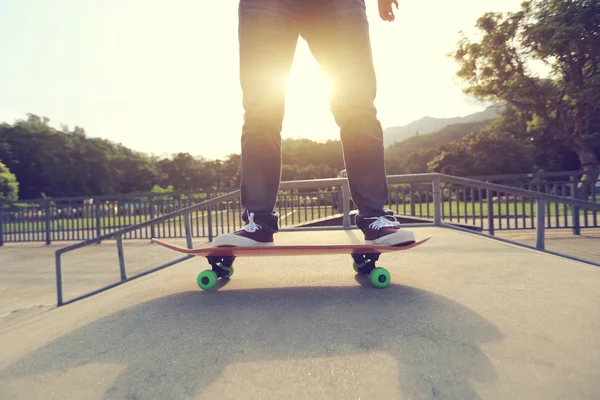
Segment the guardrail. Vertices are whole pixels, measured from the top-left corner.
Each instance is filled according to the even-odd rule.
[[[547,198],[545,214],[547,229],[571,228],[574,234],[579,234],[582,228],[600,228],[599,212],[588,208],[569,207],[568,199],[579,200],[539,188],[536,189],[502,185],[502,187],[514,189],[512,191],[473,184],[473,182],[486,183],[477,180],[444,175],[445,178],[441,188],[442,204],[442,217],[445,221],[471,224],[491,233],[500,230],[535,229],[535,197],[518,195],[521,190],[552,196]],[[410,196],[407,201],[401,186],[399,200],[392,201],[392,209],[401,215],[433,218],[432,195],[431,183],[416,182],[410,185]],[[585,203],[600,203],[600,197],[594,192]],[[391,177],[388,182],[397,182]],[[391,192],[392,197],[399,195]],[[487,189],[492,189],[488,194]]]
[[[130,226],[139,224],[187,207],[226,192],[175,192],[171,193],[142,193],[112,197],[39,199],[25,202],[26,207],[17,207],[12,203],[0,203],[0,246],[5,242],[33,242],[78,241],[94,239]],[[473,224],[484,230],[488,229],[489,213],[495,217],[493,230],[532,229],[534,225],[534,201],[530,198],[523,203],[509,196],[495,196],[489,212],[484,189],[442,182],[442,217],[444,221]],[[281,217],[280,224],[284,229],[338,215],[343,215],[343,205],[351,201],[344,201],[341,190],[336,179],[321,180],[325,185],[301,187],[281,185],[276,207]],[[577,187],[582,171],[487,176],[468,178],[569,198],[579,198]],[[431,181],[425,180],[406,181],[389,176],[390,194],[387,206],[400,216],[433,219],[433,202]],[[208,218],[216,222],[213,235],[241,227],[241,205],[238,198],[233,197],[214,204],[209,217],[207,209],[196,209],[191,216],[191,227],[194,236],[210,238]],[[600,228],[599,213],[585,209],[577,210],[581,215],[580,219],[572,218],[573,209],[564,207],[564,203],[549,201],[546,212],[548,229],[569,228],[576,232],[582,228]],[[166,219],[162,224],[152,225],[123,235],[123,240],[159,238],[168,239],[185,237],[183,219]],[[593,182],[587,182],[585,192],[591,193],[587,200],[600,203],[600,187],[595,188]]]
[[[497,183],[501,182],[506,183],[522,180],[526,180],[530,181],[533,179],[537,179],[541,178],[541,180],[546,181],[550,178],[566,178],[567,182],[577,182],[583,175],[596,174],[600,174],[600,169],[592,169],[588,170],[577,170],[565,171],[541,172],[510,174],[485,175],[467,176],[464,178],[483,181],[487,181],[493,183]],[[561,179],[555,179],[556,183]]]
[[[214,208],[231,201],[235,201],[239,196],[239,190],[233,192],[199,203],[129,227],[59,249],[55,251],[57,298],[57,305],[61,306],[85,298],[113,287],[167,267],[188,259],[193,256],[185,256],[133,276],[127,274],[123,241],[124,236],[138,230],[162,224],[173,219],[183,220],[182,226],[187,247],[192,249],[194,234],[192,220],[195,212],[205,212],[207,217],[206,231],[210,241],[222,227],[214,216]],[[488,209],[486,223],[489,236],[493,237],[497,220],[494,204],[507,196],[511,196],[511,204],[520,204],[523,208],[533,200],[535,205],[531,210],[531,227],[537,230],[535,248],[554,254],[545,249],[545,234],[548,218],[547,209],[549,204],[558,203],[565,209],[572,210],[573,225],[578,226],[578,221],[581,217],[579,210],[584,209],[596,213],[600,212],[600,204],[507,186],[440,174],[416,174],[414,175],[399,175],[387,177],[390,185],[421,184],[426,182],[431,186],[432,208],[432,221],[410,224],[404,226],[437,226],[463,230],[444,220],[446,205],[443,192],[444,187],[461,187],[477,190],[480,207],[485,204]],[[63,254],[110,239],[116,240],[120,275],[120,279],[112,284],[67,301],[63,300],[61,258]],[[310,189],[337,186],[341,187],[343,212],[342,224],[338,226],[322,227],[302,227],[282,228],[281,231],[298,230],[324,230],[349,229],[353,227],[350,216],[350,193],[346,178],[281,182],[281,190],[297,189]],[[596,265],[591,261],[578,260]],[[521,245],[507,240],[499,239],[505,241]]]
[[[168,213],[232,191],[233,188],[207,191],[179,191],[160,193],[153,192],[79,197],[65,197],[8,201],[0,200],[0,247],[5,242],[44,242],[48,245],[56,241],[77,241],[91,239],[136,224],[155,218]],[[139,232],[136,238],[152,238],[153,231],[149,230],[144,232]],[[173,226],[165,229],[173,231]]]

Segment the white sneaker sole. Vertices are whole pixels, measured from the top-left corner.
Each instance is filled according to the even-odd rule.
[[[261,247],[268,246],[272,246],[275,244],[272,242],[260,242],[244,237],[242,237],[237,235],[229,234],[218,235],[215,241],[215,246],[238,246],[243,247],[248,246]]]
[[[400,245],[404,245],[412,243],[416,241],[415,237],[413,232],[401,230],[397,232],[374,240],[365,240],[365,244],[372,245],[391,246]]]

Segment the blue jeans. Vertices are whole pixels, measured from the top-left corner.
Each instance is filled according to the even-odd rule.
[[[274,210],[281,177],[281,133],[285,104],[285,79],[290,71],[299,35],[305,39],[312,54],[332,83],[331,112],[340,130],[343,153],[352,198],[358,209],[356,223],[360,228],[366,217],[392,215],[391,211],[383,208],[389,197],[384,160],[383,134],[374,103],[376,92],[376,80],[371,51],[369,29],[364,0],[239,0],[239,33],[240,77],[245,115],[241,139],[241,201],[244,208],[243,221],[248,222],[248,212],[255,213],[254,220],[270,233],[278,230],[278,213]]]

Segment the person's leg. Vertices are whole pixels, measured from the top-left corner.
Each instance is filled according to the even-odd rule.
[[[350,190],[354,202],[358,208],[356,224],[364,232],[367,243],[396,244],[414,241],[414,236],[411,231],[400,230],[391,210],[384,208],[388,198],[388,190],[384,157],[383,134],[374,103],[376,92],[376,79],[370,43],[369,27],[364,0],[313,0],[310,9],[304,16],[301,31],[318,63],[320,64],[332,85],[330,105],[332,113],[339,127]]]
[[[240,82],[243,95],[243,105],[245,112],[241,138],[241,203],[245,210],[242,217],[247,224],[246,227],[231,234],[220,235],[216,241],[216,245],[239,245],[272,244],[273,234],[278,231],[278,215],[274,210],[281,177],[281,133],[285,104],[285,82],[292,64],[299,34],[299,30],[294,11],[294,0],[241,0],[239,4],[239,32]]]

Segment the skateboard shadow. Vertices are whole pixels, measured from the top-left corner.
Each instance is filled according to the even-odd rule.
[[[297,287],[211,292],[190,291],[159,298],[112,314],[68,334],[34,351],[0,371],[0,395],[8,399],[18,391],[19,396],[26,397],[23,381],[43,379],[44,374],[55,371],[64,372],[76,367],[92,363],[115,364],[122,368],[103,397],[118,398],[164,398],[200,396],[207,387],[221,376],[228,365],[245,362],[263,363],[276,360],[296,360],[370,354],[377,352],[389,354],[396,359],[398,384],[406,398],[427,398],[435,396],[474,399],[479,398],[469,382],[493,382],[498,378],[492,365],[480,348],[480,344],[503,339],[501,332],[484,318],[458,303],[437,294],[392,283],[386,290],[365,290],[359,287]],[[294,369],[280,371],[277,385],[282,385],[286,374],[306,373]],[[227,386],[219,386],[220,393],[227,396]]]

